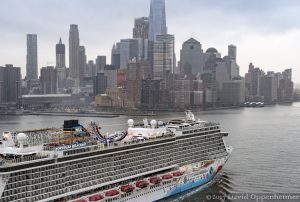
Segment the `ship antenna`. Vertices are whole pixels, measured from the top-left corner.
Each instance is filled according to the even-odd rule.
[[[195,121],[195,117],[193,113],[192,114],[191,110],[187,110],[185,113],[186,113],[186,120],[189,121]]]

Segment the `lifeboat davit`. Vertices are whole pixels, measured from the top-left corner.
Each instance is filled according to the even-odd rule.
[[[97,195],[93,195],[89,197],[89,200],[90,202],[99,201],[103,199],[105,199],[103,198],[105,197],[100,194],[95,194]]]
[[[141,180],[136,182],[136,187],[141,188],[141,189],[146,187],[150,184],[148,182],[144,180]]]
[[[169,180],[173,178],[174,177],[170,174],[166,174],[162,176],[162,179],[165,180]]]
[[[134,186],[132,185],[123,185],[125,186],[121,186],[121,191],[124,192],[128,193],[133,191],[134,190]]]
[[[118,195],[121,193],[117,190],[109,190],[111,191],[107,191],[105,194],[106,197],[113,197]]]
[[[175,177],[179,177],[183,175],[183,172],[179,171],[177,171],[173,173],[174,178]]]
[[[150,178],[150,183],[155,184],[157,184],[161,182],[162,181],[160,177],[156,176]]]

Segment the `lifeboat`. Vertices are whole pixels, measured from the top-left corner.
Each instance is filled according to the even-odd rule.
[[[173,178],[174,177],[170,174],[166,174],[162,176],[162,179],[165,180],[169,180]]]
[[[136,182],[136,187],[141,188],[141,189],[146,187],[150,184],[148,182],[144,180],[141,180]]]
[[[173,173],[174,178],[175,177],[179,177],[183,175],[183,172],[179,171],[177,171]]]
[[[123,185],[125,186],[121,186],[121,191],[124,192],[128,193],[133,191],[134,190],[134,186],[130,185]]]
[[[150,183],[155,184],[157,184],[161,182],[163,180],[159,177],[155,176],[150,178]]]
[[[107,191],[105,194],[106,197],[113,197],[118,195],[121,193],[119,191],[114,189],[114,190]]]
[[[87,202],[87,200],[83,199],[79,199],[77,200],[73,201],[75,202]]]
[[[105,197],[100,194],[95,194],[97,195],[93,195],[89,197],[89,200],[90,202],[99,201],[103,199],[105,199],[103,198]]]

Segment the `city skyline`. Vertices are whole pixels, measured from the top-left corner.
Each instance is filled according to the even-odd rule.
[[[297,16],[297,10],[300,6],[300,3],[280,3],[280,1],[268,1],[258,4],[259,1],[254,1],[243,4],[239,1],[233,0],[224,2],[218,1],[209,2],[189,0],[179,5],[179,0],[166,1],[166,11],[169,33],[175,34],[175,50],[178,61],[182,43],[192,37],[201,43],[204,51],[210,47],[214,47],[224,56],[227,52],[227,45],[232,44],[237,45],[237,62],[240,66],[242,76],[248,69],[248,64],[252,62],[264,70],[280,71],[287,68],[293,68],[294,79],[296,83],[300,82],[300,73],[297,69],[300,63],[297,59],[297,52],[300,52],[300,45],[295,43],[300,35],[300,28],[295,26],[300,20]],[[38,56],[39,68],[49,65],[55,65],[55,45],[60,36],[68,49],[68,31],[70,24],[78,24],[80,32],[80,41],[86,48],[88,60],[95,60],[97,55],[105,55],[110,62],[110,53],[113,44],[123,38],[131,38],[134,18],[149,16],[150,0],[133,0],[125,2],[118,0],[112,5],[108,0],[96,1],[89,1],[90,4],[84,4],[84,1],[78,0],[75,3],[68,1],[64,7],[59,7],[61,1],[43,1],[43,3],[33,0],[24,3],[17,0],[2,2],[4,10],[10,10],[15,4],[21,7],[14,7],[18,14],[14,16],[6,14],[6,11],[0,14],[0,20],[3,24],[0,42],[4,48],[0,50],[1,57],[0,61],[1,65],[10,64],[22,67],[22,76],[25,77],[26,61],[26,34],[35,32],[38,36]],[[105,4],[106,8],[99,16],[98,8]],[[38,9],[35,15],[26,16],[31,10]],[[110,10],[116,10],[112,14]],[[85,17],[79,13],[85,13]],[[51,10],[55,8],[55,13]],[[110,23],[106,23],[108,18]]]

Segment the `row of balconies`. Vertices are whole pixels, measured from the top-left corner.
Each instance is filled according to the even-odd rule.
[[[86,168],[83,169],[82,171],[83,173],[86,173],[85,175],[85,177],[88,176],[90,174],[86,173],[87,170],[86,170]],[[48,171],[48,172],[46,172],[46,173],[42,174],[44,176],[48,174],[51,174],[52,172],[50,172]],[[60,174],[60,176],[56,176],[56,175],[54,175],[54,178],[58,178],[58,177],[61,177],[62,174]],[[93,168],[91,168],[89,170],[95,170],[94,166]],[[38,183],[38,181],[34,181],[33,183]],[[51,175],[51,179],[54,179],[52,178],[53,177],[53,175]],[[167,156],[166,159],[170,159]],[[139,162],[141,165],[143,162]],[[45,181],[45,178],[43,178],[43,181]],[[21,184],[20,186],[25,186]],[[48,177],[50,179],[49,175],[48,175]],[[26,179],[24,177],[22,179]],[[212,138],[212,139],[215,139],[215,138]],[[190,148],[190,146],[187,147]],[[62,170],[62,169],[59,169],[59,170]],[[46,181],[47,181],[47,178],[46,178]],[[70,171],[68,171],[70,173]],[[84,170],[85,172],[83,172]],[[28,180],[26,182],[28,182]],[[207,145],[206,145],[207,148]],[[152,155],[155,156],[155,155]],[[11,188],[11,187],[8,187]],[[203,144],[203,143],[202,144]],[[178,158],[178,157],[177,158]],[[120,168],[120,167],[119,167]],[[77,171],[78,171],[78,170]],[[73,173],[72,173],[73,174]],[[24,182],[23,182],[24,183]],[[31,183],[30,183],[31,184]]]
[[[189,159],[197,159],[197,157],[203,157],[201,156],[209,157],[209,155],[208,151],[199,150],[195,149],[191,150],[193,151],[188,152],[184,152],[184,154],[179,156],[175,159],[178,164],[181,164],[181,162],[186,160]],[[215,151],[220,151],[216,149],[218,148],[217,147],[213,147],[212,150]],[[224,152],[224,150],[221,150],[221,152]],[[208,160],[207,158],[206,160]],[[196,160],[195,162],[197,162]]]

